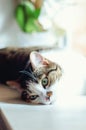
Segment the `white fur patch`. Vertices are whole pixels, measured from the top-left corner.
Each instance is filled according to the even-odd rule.
[[[39,104],[37,103],[46,104],[50,104],[56,100],[57,96],[58,80],[57,82],[56,80],[55,84],[50,87],[47,87],[45,90],[41,84],[38,84],[30,82],[28,83],[27,81],[27,86],[30,91],[32,92],[31,95],[34,94],[40,96],[36,98],[38,99],[36,99],[31,101],[32,103]],[[47,97],[47,92],[50,92],[48,91],[52,91],[52,95],[48,101]]]

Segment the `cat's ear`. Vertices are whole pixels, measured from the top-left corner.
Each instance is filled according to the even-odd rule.
[[[31,51],[30,58],[30,59],[32,66],[34,69],[39,66],[44,66],[49,65],[49,61],[43,57],[40,53],[33,51],[32,53]]]

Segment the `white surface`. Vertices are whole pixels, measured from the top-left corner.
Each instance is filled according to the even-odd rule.
[[[19,105],[3,105],[3,107],[1,107],[2,111],[2,112],[10,125],[12,129],[13,130],[58,130],[86,130],[86,98],[85,100],[78,98],[76,100],[76,105],[78,101],[84,101],[84,103],[79,103],[77,107],[72,104],[73,106],[73,108],[67,108],[65,109],[58,106],[60,105],[51,105],[37,106]]]

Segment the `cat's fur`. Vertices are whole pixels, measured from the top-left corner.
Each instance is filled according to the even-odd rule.
[[[60,78],[62,74],[62,70],[60,66],[57,64],[45,58],[40,54],[37,51],[43,50],[39,47],[32,47],[30,48],[9,48],[1,49],[0,52],[0,83],[4,83],[16,88],[21,94],[22,99],[30,103],[39,104],[39,103],[46,104],[50,104],[55,100],[54,95],[55,97],[56,88],[57,90],[58,84],[57,83]],[[44,49],[46,48],[42,48]]]

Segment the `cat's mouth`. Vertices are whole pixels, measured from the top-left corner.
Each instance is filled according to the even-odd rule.
[[[47,101],[50,101],[50,97],[45,97],[46,102]]]
[[[42,100],[42,104],[47,105],[52,104],[53,100],[52,99],[52,95],[51,97],[47,96],[44,96],[44,99]]]
[[[49,100],[50,102],[50,97],[46,97],[46,101]]]

